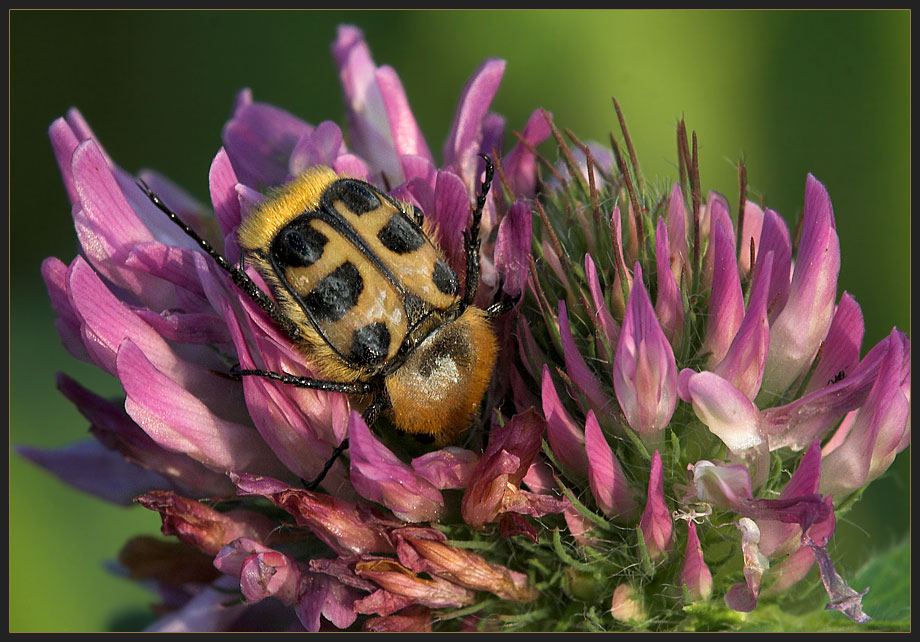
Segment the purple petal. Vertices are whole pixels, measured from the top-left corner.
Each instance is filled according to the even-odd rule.
[[[709,193],[704,218],[700,226],[704,230],[708,229],[709,246],[703,260],[702,282],[705,288],[713,283],[714,270],[718,268],[719,263],[726,267],[724,255],[714,243],[717,229],[721,227],[726,234],[731,248],[732,262],[737,274],[736,262],[734,260],[734,250],[736,242],[735,232],[733,226],[727,201],[724,196],[714,191]]]
[[[145,469],[129,461],[120,453],[110,450],[93,438],[58,449],[48,450],[26,447],[16,447],[17,453],[45,469],[69,485],[107,501],[126,506],[131,505],[135,497],[153,489],[168,488],[171,484],[159,474]]]
[[[501,276],[503,292],[511,296],[515,296],[521,293],[527,281],[532,234],[532,213],[529,205],[522,201],[517,201],[510,208],[499,224],[493,255],[495,266]]]
[[[123,402],[116,403],[96,395],[65,375],[59,373],[56,386],[77,408],[82,415],[91,423],[90,430],[97,440],[109,449],[118,453],[127,460],[166,479],[170,483],[146,489],[171,487],[190,495],[217,497],[231,495],[234,489],[225,476],[210,470],[184,454],[163,449],[158,445],[132,421],[125,411]]]
[[[238,194],[236,187],[239,182],[231,164],[226,148],[221,147],[211,164],[209,175],[209,191],[215,215],[220,225],[224,240],[224,255],[232,264],[239,260],[240,252],[236,237],[236,230],[242,220],[242,212]]]
[[[160,445],[168,449],[183,452],[216,471],[243,471],[280,476],[288,474],[261,439],[255,439],[256,432],[250,427],[225,420],[213,414],[207,405],[170,379],[150,362],[140,348],[127,338],[118,350],[116,363],[118,376],[124,386],[127,397],[125,409],[135,422]]]
[[[857,623],[866,623],[872,619],[862,611],[862,598],[868,591],[868,587],[861,592],[857,592],[848,585],[836,571],[832,561],[825,547],[817,545],[806,537],[805,543],[811,547],[818,565],[821,578],[831,602],[824,608],[840,611],[853,621]]]
[[[614,350],[618,342],[620,329],[611,313],[599,281],[597,271],[593,260],[590,254],[585,254],[585,263],[586,276],[594,305],[595,313],[593,320],[597,325],[606,340],[611,352],[608,356],[612,360]]]
[[[64,346],[70,354],[79,360],[91,363],[91,358],[82,340],[80,320],[72,306],[67,288],[69,268],[58,259],[54,257],[49,257],[43,261],[41,270],[53,309],[58,316],[55,320],[55,325]]]
[[[611,406],[612,400],[603,390],[600,382],[595,374],[587,365],[577,347],[572,335],[564,300],[560,299],[558,304],[559,324],[559,331],[562,344],[566,373],[578,391],[585,395],[590,406],[598,413],[605,413]]]
[[[744,318],[744,306],[743,295],[734,254],[734,243],[728,230],[723,225],[715,224],[712,230],[713,260],[712,284],[709,308],[710,312],[704,341],[700,350],[701,354],[709,353],[707,363],[710,367],[721,362],[728,350]]]
[[[433,162],[431,154],[408,103],[404,89],[396,72],[390,66],[383,66],[376,70],[375,78],[380,91],[388,118],[397,157],[410,155],[423,157]]]
[[[821,492],[839,496],[860,488],[880,475],[887,469],[903,443],[904,433],[909,433],[910,419],[910,401],[901,388],[904,371],[906,339],[893,330],[889,338],[889,347],[880,366],[879,373],[865,402],[858,412],[843,442],[824,456]]]
[[[860,351],[865,329],[862,312],[857,302],[849,293],[844,292],[838,305],[816,366],[805,390],[805,395],[823,387],[834,384],[855,368],[859,361]]]
[[[338,628],[343,629],[352,625],[356,618],[354,603],[360,597],[359,593],[343,585],[333,578],[322,574],[309,572],[301,574],[301,583],[298,591],[299,599],[295,611],[300,621],[308,631],[315,632],[320,630],[320,617],[324,616]]]
[[[840,269],[840,250],[830,199],[823,185],[810,174],[807,178],[803,230],[788,299],[782,311],[771,325],[770,349],[764,375],[764,388],[776,394],[782,393],[808,368],[821,342],[826,336],[833,317],[838,274]]]
[[[349,443],[351,459],[351,481],[358,494],[365,498],[382,504],[388,508],[400,519],[412,522],[418,522],[436,520],[445,505],[440,492],[431,484],[401,461],[373,436],[359,413],[352,412],[349,423]]]
[[[572,419],[559,398],[551,378],[548,366],[544,365],[542,377],[542,405],[547,424],[547,438],[553,453],[565,468],[578,476],[583,477],[587,475],[589,470],[589,460],[585,448],[585,437],[582,431]]]
[[[768,294],[768,312],[772,324],[784,307],[788,298],[791,272],[791,257],[792,247],[788,228],[782,217],[774,211],[768,209],[764,214],[760,242],[760,246],[755,248],[756,253],[754,271],[755,278],[759,278],[757,273],[763,270],[762,265],[768,253],[773,252],[773,264],[770,276],[770,286]]]
[[[337,124],[331,121],[323,121],[312,131],[304,134],[297,143],[291,153],[288,163],[288,171],[291,176],[297,176],[314,166],[319,165],[331,167],[340,154],[345,152],[342,133]]]
[[[588,459],[588,478],[591,490],[599,508],[608,516],[629,516],[637,507],[623,471],[601,430],[593,411],[589,411],[587,415],[584,438]]]
[[[513,194],[518,198],[531,198],[535,195],[536,185],[536,170],[537,162],[535,156],[526,145],[519,141],[508,155],[503,159],[502,166],[503,172],[509,183]],[[531,115],[520,136],[534,148],[548,138],[551,132],[549,125],[541,109],[537,109]]]
[[[144,630],[148,632],[187,632],[226,631],[247,607],[241,602],[227,604],[228,591],[235,591],[235,586],[226,584],[230,578],[220,578],[213,587],[205,587],[187,602],[183,607],[160,618]]]
[[[231,119],[224,127],[222,134],[225,149],[234,171],[240,182],[257,189],[283,184],[289,177],[288,160],[298,141],[306,134],[312,131],[312,127],[286,111],[265,103],[257,103],[241,99]]]
[[[475,169],[478,159],[475,157],[482,133],[482,123],[501,82],[505,67],[505,61],[497,59],[488,59],[476,70],[465,86],[458,101],[458,106],[451,129],[444,147],[443,155],[444,165],[455,166],[466,184],[472,186],[475,179]]]
[[[663,473],[661,456],[656,449],[652,458],[646,505],[639,523],[645,542],[650,559],[655,560],[670,551],[672,544],[673,523],[671,515],[665,502]]]

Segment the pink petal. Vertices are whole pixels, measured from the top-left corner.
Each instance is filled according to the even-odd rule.
[[[696,524],[688,520],[688,538],[684,556],[684,560],[681,571],[681,582],[687,588],[693,601],[706,600],[712,594],[712,577],[703,557],[703,553],[697,533]]]
[[[656,235],[656,247],[657,295],[655,309],[663,331],[673,347],[680,346],[683,333],[684,316],[683,311],[683,302],[678,285],[670,266],[670,252],[665,219],[663,217],[658,220]]]
[[[717,224],[712,228],[713,262],[712,284],[709,308],[710,312],[704,341],[700,350],[701,354],[709,353],[707,361],[710,367],[722,361],[743,321],[744,313],[743,295],[734,254],[734,244],[731,233],[722,225]]]
[[[566,373],[578,391],[586,396],[589,406],[598,413],[608,411],[612,404],[612,400],[603,390],[597,376],[587,365],[577,347],[573,338],[564,300],[560,299],[558,304],[559,328],[563,351]]]
[[[664,493],[662,461],[659,453],[656,449],[652,459],[648,489],[647,500],[639,525],[641,529],[649,556],[653,560],[657,559],[668,552],[672,546],[673,521],[665,501]]]
[[[593,411],[588,411],[585,427],[585,445],[588,457],[588,476],[590,488],[599,508],[608,516],[628,516],[637,508],[624,473],[601,430]]]
[[[511,296],[515,296],[521,293],[527,282],[532,234],[532,216],[530,206],[522,201],[517,201],[510,208],[499,224],[493,255],[495,266],[501,276],[503,292]]]
[[[741,453],[758,446],[764,442],[762,423],[759,410],[746,396],[727,381],[713,373],[705,371],[694,375],[689,379],[687,386],[694,410],[697,416],[714,434],[721,439],[732,452]]]
[[[511,151],[503,160],[503,172],[510,183],[513,194],[519,198],[531,198],[535,195],[536,183],[536,157],[520,140]],[[547,121],[541,109],[537,109],[531,115],[522,132],[522,138],[535,147],[548,138],[551,132]]]
[[[543,411],[547,424],[547,438],[554,455],[565,468],[574,474],[583,477],[587,475],[589,470],[589,460],[585,448],[585,436],[582,431],[572,419],[559,398],[547,365],[543,365],[542,394]]]
[[[349,436],[351,481],[358,494],[365,498],[382,504],[388,508],[400,519],[412,522],[418,522],[436,520],[443,510],[444,502],[440,492],[431,484],[401,461],[374,437],[359,414],[352,411],[349,423]]]

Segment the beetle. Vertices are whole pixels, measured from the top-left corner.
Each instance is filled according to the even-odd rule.
[[[485,173],[464,239],[466,269],[463,287],[434,239],[433,228],[419,208],[394,199],[367,182],[339,175],[325,166],[312,167],[269,195],[265,202],[242,221],[237,234],[243,256],[264,278],[274,298],[270,297],[244,272],[244,262],[236,267],[176,215],[142,180],[137,182],[151,202],[192,238],[281,329],[325,378],[311,378],[261,370],[231,369],[234,376],[261,376],[296,386],[350,394],[366,405],[361,416],[370,427],[384,411],[401,432],[430,435],[439,446],[449,443],[470,427],[490,383],[499,347],[491,321],[513,307],[515,301],[508,296],[484,310],[473,305],[480,277],[480,221],[494,173],[490,158],[480,153],[485,163]],[[338,445],[318,476],[306,486],[313,490],[348,446],[347,438]]]

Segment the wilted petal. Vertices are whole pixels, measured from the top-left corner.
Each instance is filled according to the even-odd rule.
[[[425,579],[396,562],[382,559],[380,560],[357,562],[355,569],[358,576],[371,580],[388,592],[408,599],[413,603],[436,608],[466,606],[474,601],[474,593],[453,583],[437,578]]]
[[[703,553],[696,530],[696,525],[692,520],[688,520],[688,538],[681,573],[681,581],[690,593],[691,600],[695,601],[708,599],[712,592],[712,578],[711,573],[703,557]]]
[[[349,435],[351,482],[360,496],[386,506],[400,519],[412,522],[436,520],[443,508],[444,502],[440,492],[430,483],[401,461],[372,435],[362,417],[353,410],[349,423]]]
[[[516,494],[521,492],[520,485],[540,449],[542,436],[547,423],[531,409],[513,417],[502,428],[492,428],[488,446],[476,467],[471,481],[462,499],[462,513],[464,521],[472,527],[478,529],[496,520]]]
[[[778,395],[786,390],[800,374],[806,370],[827,333],[833,317],[838,274],[840,269],[840,249],[830,199],[824,186],[809,174],[806,185],[804,219],[801,239],[788,299],[782,311],[771,325],[770,349],[764,375],[764,389]]]
[[[868,587],[861,592],[857,592],[848,585],[836,571],[832,561],[825,547],[817,545],[806,537],[804,541],[812,550],[817,561],[822,582],[831,601],[825,608],[840,611],[853,621],[859,623],[865,623],[872,619],[862,611],[862,597],[869,591]]]
[[[630,295],[613,365],[613,381],[617,399],[631,427],[643,436],[653,435],[664,428],[670,421],[677,403],[677,369],[673,351],[661,328],[641,278],[641,266],[637,261],[634,270],[635,280]]]
[[[661,456],[656,449],[652,459],[646,504],[639,524],[645,541],[645,546],[651,559],[655,560],[670,551],[672,544],[673,523],[671,514],[665,503],[663,473]]]
[[[179,495],[170,491],[152,491],[137,498],[137,502],[149,509],[160,513],[162,520],[162,532],[166,535],[175,535],[184,542],[210,555],[216,555],[224,546],[239,538],[262,540],[267,537],[273,526],[269,519],[258,513],[246,510],[239,510],[222,513],[200,502]]]
[[[769,567],[769,560],[759,552],[760,530],[754,521],[743,516],[736,524],[742,534],[742,549],[744,564],[745,584],[734,584],[725,596],[725,602],[731,609],[741,612],[750,612],[756,607],[760,591],[761,578],[763,574]]]
[[[362,626],[362,631],[385,632],[431,632],[433,616],[431,609],[420,606],[410,606],[393,615],[368,618]]]
[[[638,508],[624,473],[620,465],[602,432],[593,411],[589,411],[586,420],[584,438],[588,461],[588,478],[591,490],[596,502],[605,515],[627,517]]]
[[[249,475],[232,476],[240,493],[262,495],[293,516],[298,525],[309,527],[314,534],[339,554],[385,553],[393,549],[380,529],[369,523],[354,504],[332,496],[297,488],[292,488],[278,481]]]
[[[303,572],[300,576],[300,585],[298,589],[298,600],[295,606],[295,612],[303,625],[308,631],[315,632],[320,630],[320,617],[324,617],[338,628],[343,629],[348,627],[356,621],[355,602],[361,594],[333,578],[319,573]]]
[[[532,601],[540,594],[528,584],[526,575],[498,565],[491,564],[479,555],[432,539],[418,538],[406,536],[401,538],[410,545],[423,563],[423,569],[429,573],[470,589],[488,591],[503,599],[524,602]]]

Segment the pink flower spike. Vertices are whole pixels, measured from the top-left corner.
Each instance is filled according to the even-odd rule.
[[[687,589],[693,602],[707,600],[712,593],[713,583],[711,573],[703,557],[703,553],[697,533],[696,524],[691,520],[687,520],[688,528],[688,538],[684,556],[684,560],[681,571],[681,582]]]
[[[663,331],[672,346],[676,349],[680,344],[682,339],[684,322],[683,303],[678,284],[670,267],[670,252],[665,219],[663,217],[658,220],[656,235],[657,296],[655,309]]]
[[[588,477],[590,488],[599,508],[608,516],[627,518],[636,510],[637,505],[622,468],[605,438],[593,411],[588,411],[585,428],[585,447],[588,459]]]
[[[435,521],[443,509],[444,502],[440,492],[429,482],[417,474],[390,451],[373,436],[360,414],[352,411],[349,423],[349,440],[351,481],[358,494],[365,498],[383,505],[390,509],[397,518],[410,522]]]
[[[699,354],[708,354],[707,363],[709,368],[721,362],[728,350],[744,318],[744,301],[734,251],[734,243],[731,235],[722,224],[713,224],[711,241],[714,255],[710,302],[709,306],[710,314],[707,324],[705,337]]]
[[[663,469],[660,453],[656,450],[652,458],[646,505],[639,523],[650,559],[654,561],[669,552],[673,544],[672,539],[673,527],[672,516],[665,503],[664,490]]]
[[[542,376],[542,397],[543,411],[547,424],[547,438],[553,453],[567,470],[581,477],[585,477],[589,470],[589,460],[585,448],[585,435],[571,417],[559,398],[548,367],[544,364]],[[593,415],[593,411],[589,411],[589,416]]]
[[[673,414],[677,401],[677,373],[674,353],[658,321],[642,280],[641,266],[637,261],[634,270],[635,279],[628,303],[613,364],[613,380],[617,399],[631,427],[642,436],[652,436],[667,426]]]
[[[840,248],[830,199],[824,186],[809,174],[806,185],[804,216],[801,240],[787,302],[779,315],[771,325],[770,350],[765,368],[763,387],[774,394],[781,394],[808,368],[821,342],[827,335],[834,313],[837,283],[840,266]]]

